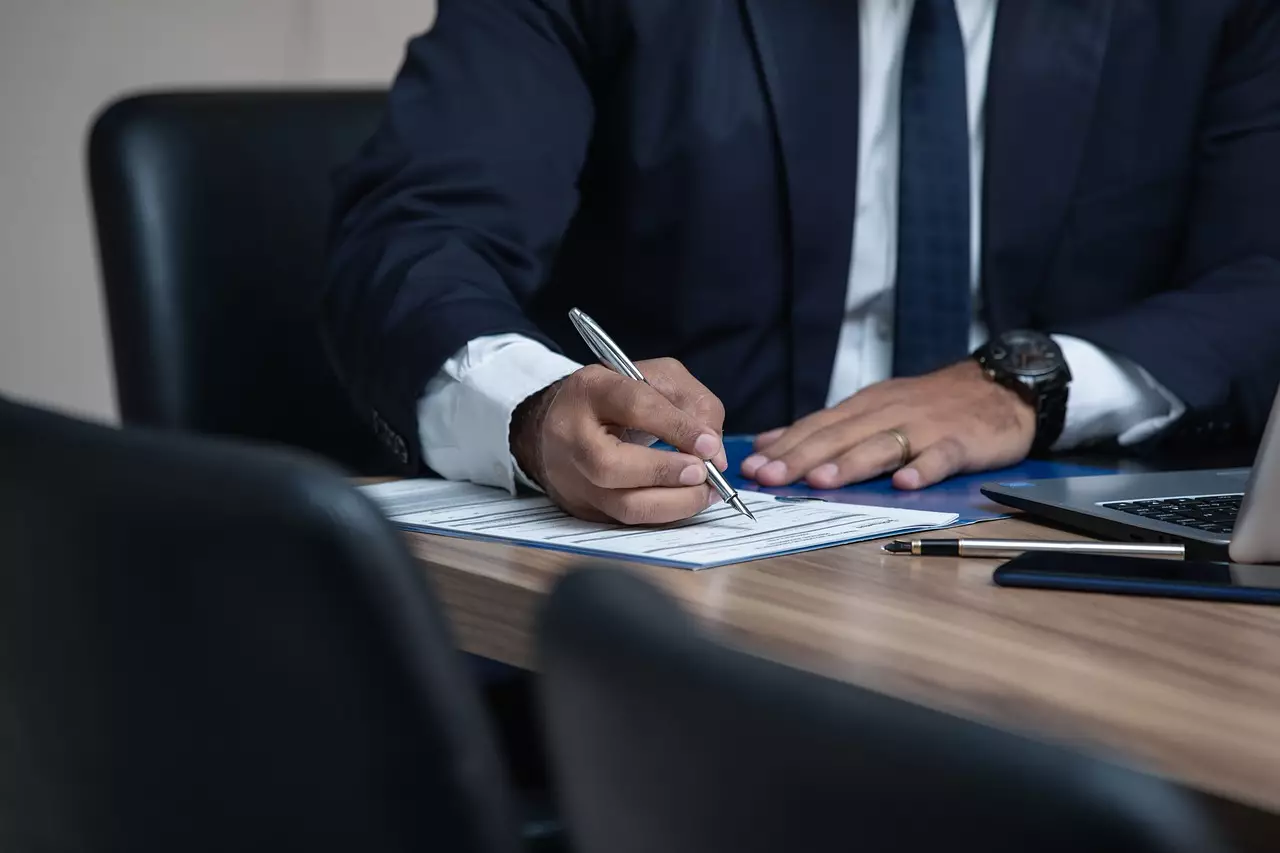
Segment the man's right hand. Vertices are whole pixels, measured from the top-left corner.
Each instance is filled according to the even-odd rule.
[[[668,523],[689,517],[721,499],[708,483],[703,460],[712,460],[721,472],[727,468],[721,437],[725,409],[719,400],[675,359],[656,359],[637,364],[648,383],[632,380],[601,366],[587,366],[524,401],[512,416],[511,448],[518,465],[564,510],[587,520],[642,524]],[[676,448],[678,452],[659,450],[623,440],[627,429],[654,435]]]

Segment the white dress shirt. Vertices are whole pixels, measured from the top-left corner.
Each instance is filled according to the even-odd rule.
[[[860,80],[857,202],[846,305],[827,400],[832,406],[867,386],[891,377],[898,217],[899,101],[903,56],[914,0],[860,0]],[[508,432],[513,411],[523,400],[582,366],[521,335],[507,334],[475,339],[452,357],[428,384],[418,406],[420,436],[425,463],[442,476],[513,489],[517,481],[530,485],[511,459]],[[1137,443],[1162,430],[1182,415],[1186,407],[1138,365],[1081,339],[1056,335],[1074,379],[1069,388],[1066,424],[1055,448],[1066,449],[1114,437],[1123,445]],[[974,349],[988,338],[980,310],[981,199],[986,85],[998,0],[955,0],[965,45],[970,140],[973,316],[970,339]]]

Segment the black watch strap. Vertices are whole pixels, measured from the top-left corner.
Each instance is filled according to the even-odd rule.
[[[1036,431],[1031,452],[1039,454],[1048,452],[1061,435],[1064,428],[1069,387],[1066,383],[1056,383],[1040,390],[1035,403],[1036,411]]]

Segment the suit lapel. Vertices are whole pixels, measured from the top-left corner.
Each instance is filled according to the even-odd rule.
[[[790,250],[792,415],[798,416],[824,406],[845,304],[857,190],[859,82],[858,2],[854,0],[743,0],[772,112],[785,188],[785,231]]]
[[[994,333],[1032,322],[1037,291],[1044,284],[1065,222],[1090,127],[1109,36],[1114,0],[1003,0],[998,13],[988,76],[984,165],[983,277],[987,322]]]

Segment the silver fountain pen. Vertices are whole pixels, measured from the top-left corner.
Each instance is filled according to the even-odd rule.
[[[620,374],[637,381],[648,382],[635,365],[595,321],[575,307],[569,311],[570,320],[583,339],[603,364]],[[704,460],[708,479],[724,501],[741,514],[756,522],[755,517],[742,501],[736,492],[710,460]]]

